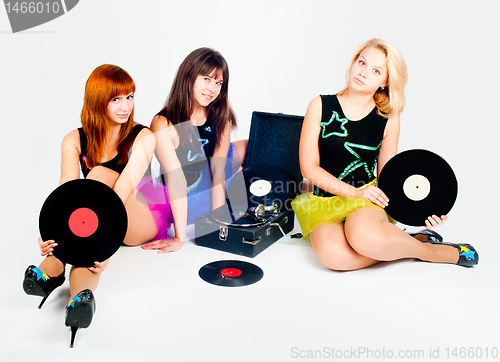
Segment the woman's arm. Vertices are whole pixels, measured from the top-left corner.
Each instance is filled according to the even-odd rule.
[[[214,154],[210,162],[210,168],[212,179],[212,209],[215,209],[225,204],[226,197],[225,196],[225,168],[227,160],[227,157],[230,145],[230,130],[231,132],[230,122],[228,121],[227,123],[218,147],[214,150]]]
[[[65,136],[62,142],[61,151],[61,168],[60,185],[68,181],[79,179],[80,175],[79,155],[80,153],[80,138],[78,130],[74,130]]]
[[[165,174],[168,197],[172,212],[174,222],[175,238],[173,241],[184,242],[186,237],[187,217],[187,183],[179,160],[176,154],[175,149],[174,140],[178,137],[177,132],[174,126],[168,123],[167,119],[162,116],[155,116],[152,121],[151,128],[157,140],[156,145],[155,154]],[[163,249],[169,246],[167,244],[172,242],[172,239],[169,241],[159,241],[162,245],[154,245],[163,247],[153,247]],[[164,251],[173,251],[169,249]]]
[[[72,180],[79,179],[80,173],[79,161],[80,145],[79,130],[74,130],[65,136],[62,142],[61,149],[61,173],[59,185]],[[39,245],[42,256],[52,255],[52,252],[57,245],[57,243],[53,240],[48,240],[44,241],[40,236],[38,240]]]
[[[383,138],[377,162],[377,176],[379,176],[383,168],[388,161],[397,154],[398,145],[400,129],[400,119],[399,115],[394,115],[388,119],[384,133],[384,138]]]

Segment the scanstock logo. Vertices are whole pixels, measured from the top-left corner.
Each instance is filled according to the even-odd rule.
[[[52,0],[30,1],[22,1],[4,0],[4,3],[8,16],[13,33],[23,31],[35,27],[53,20],[65,14],[74,8],[78,4],[79,0]]]

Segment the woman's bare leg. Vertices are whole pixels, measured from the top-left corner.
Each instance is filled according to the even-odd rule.
[[[128,226],[126,235],[124,241],[123,241],[125,245],[133,246],[140,245],[153,239],[157,232],[156,224],[149,209],[148,205],[137,200],[136,195],[132,194],[128,199],[125,206],[128,219]],[[104,183],[112,188],[119,176],[119,174],[112,170],[99,166],[92,169],[87,178],[96,180]]]
[[[89,289],[94,292],[98,285],[101,273],[102,272],[96,273],[91,271],[85,267],[78,267],[72,266],[70,273],[70,302],[73,297],[81,291],[87,289]]]
[[[127,232],[123,244],[130,246],[134,246],[141,245],[152,240],[158,232],[157,227],[150,210],[147,204],[143,203],[136,198],[136,195],[132,194],[125,205],[129,222]]]
[[[352,248],[362,255],[379,260],[395,260],[405,258],[416,258],[424,261],[444,263],[457,263],[459,257],[458,250],[452,246],[424,243],[410,236],[391,223],[383,212],[377,209],[369,207],[365,207],[350,214],[345,221],[345,234],[348,241]]]
[[[42,262],[39,266],[39,269],[43,271],[45,273],[50,277],[56,277],[60,275],[65,269],[65,264],[60,261],[60,260],[53,256],[49,255]]]
[[[127,212],[128,222],[128,227],[126,236],[124,241],[131,240],[137,243],[128,245],[138,245],[143,243],[152,239],[156,233],[156,226],[147,205],[139,202],[133,193],[129,198],[125,207]],[[70,300],[78,293],[85,289],[89,289],[94,292],[97,287],[99,282],[100,276],[102,272],[93,272],[84,267],[78,267],[72,266],[70,274]],[[97,166],[91,170],[87,178],[101,182],[112,188],[120,175],[116,172],[101,166]]]
[[[344,232],[344,222],[323,225],[314,229],[310,234],[310,238],[313,249],[319,261],[326,267],[333,270],[354,270],[364,268],[375,264],[379,262],[378,260],[361,255],[352,248],[347,241]]]

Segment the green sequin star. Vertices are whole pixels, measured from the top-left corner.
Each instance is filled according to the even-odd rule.
[[[322,131],[321,134],[322,138],[327,138],[334,135],[340,137],[347,137],[348,133],[347,129],[343,126],[348,122],[348,118],[340,118],[337,112],[333,110],[330,120],[327,122],[320,122],[320,126],[322,127]],[[344,132],[344,133],[333,132],[326,134],[326,127],[332,123],[334,121],[341,122],[340,127]]]
[[[374,151],[378,150],[381,144],[381,141],[378,146],[374,147],[346,142],[345,141],[344,148],[350,153],[357,158],[357,159],[349,164],[344,170],[338,178],[341,180],[346,176],[355,170],[360,167],[364,167],[364,168],[368,175],[372,180],[375,169],[376,161],[374,164],[373,168],[370,170],[367,163],[362,161],[358,153],[351,148],[357,148],[365,150]]]
[[[377,151],[381,144],[380,142],[378,146],[374,147],[348,142],[344,142],[344,148],[350,153],[357,158],[356,160],[350,163],[338,177],[341,180],[349,174],[359,168],[363,166],[370,179],[372,179],[375,171],[376,161],[373,166],[371,170],[367,163],[362,161],[361,158],[357,152],[352,149],[355,148],[372,151]],[[323,139],[328,138],[332,136],[342,137],[344,138],[348,136],[348,132],[346,128],[345,129],[345,124],[350,121],[346,118],[340,118],[339,114],[334,110],[330,119],[328,122],[320,122],[320,126],[322,127],[321,136]],[[337,132],[333,132],[327,133],[326,127],[330,125],[333,121],[340,122],[340,127],[343,133]]]

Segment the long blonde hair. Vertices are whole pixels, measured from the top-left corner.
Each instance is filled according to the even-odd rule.
[[[374,38],[367,41],[358,47],[351,59],[350,64],[346,74],[346,85],[337,95],[346,95],[349,91],[349,76],[353,65],[357,60],[364,49],[369,48],[374,48],[382,50],[386,56],[386,64],[388,71],[388,77],[387,81],[388,85],[382,89],[378,88],[373,97],[379,114],[384,117],[388,118],[395,114],[399,114],[403,111],[405,103],[405,94],[404,90],[408,79],[406,63],[402,55],[396,47],[390,43],[378,38]]]

